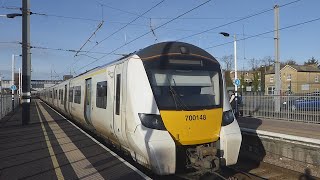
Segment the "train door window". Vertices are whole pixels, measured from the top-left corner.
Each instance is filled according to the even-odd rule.
[[[58,93],[57,95],[57,90],[55,90],[55,99],[57,99]]]
[[[63,96],[64,98],[63,93],[63,89],[61,89],[61,104],[63,104]]]
[[[60,100],[61,96],[61,90],[59,88],[58,100]]]
[[[52,91],[49,91],[49,97],[52,98]]]
[[[97,83],[96,96],[96,107],[106,109],[107,105],[107,81],[101,81],[103,82],[99,82]]]
[[[73,87],[70,87],[69,90],[69,102],[73,102]]]
[[[121,74],[117,74],[116,83],[116,115],[119,115],[120,113],[120,90],[121,86],[120,88],[121,82]]]
[[[78,86],[74,87],[75,92],[74,93],[74,103],[80,104],[81,100],[81,86]]]

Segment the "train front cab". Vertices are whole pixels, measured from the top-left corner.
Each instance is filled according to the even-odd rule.
[[[127,125],[135,129],[128,129],[128,139],[136,153],[132,156],[143,161],[145,156],[154,172],[162,175],[175,173],[180,166],[187,166],[200,169],[205,168],[214,168],[210,162],[217,161],[217,157],[221,155],[225,165],[234,164],[237,160],[239,147],[232,147],[230,143],[233,142],[237,146],[239,143],[239,138],[229,138],[229,132],[239,128],[234,119],[230,120],[231,123],[222,127],[222,120],[225,115],[231,115],[223,111],[231,110],[224,105],[226,101],[225,98],[223,79],[219,63],[211,56],[207,57],[190,53],[186,54],[181,53],[171,53],[145,57],[137,56],[130,61],[128,67],[128,90],[127,101],[131,114],[128,118],[132,116],[141,120],[141,125],[135,126]],[[141,138],[143,142],[136,141]],[[132,122],[127,118],[127,123]],[[220,155],[220,149],[224,151]],[[194,51],[200,52],[199,48]],[[201,153],[204,157],[199,157]],[[196,159],[202,159],[201,162]],[[183,153],[183,157],[179,156]],[[196,47],[192,46],[191,49]]]

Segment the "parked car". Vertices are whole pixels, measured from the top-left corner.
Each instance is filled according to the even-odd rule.
[[[301,110],[311,111],[320,110],[320,97],[316,96],[304,96],[295,99],[283,102],[282,106],[284,109],[288,109],[292,111]]]
[[[316,91],[312,93],[309,93],[306,95],[311,96],[320,96],[320,92],[318,91]]]
[[[291,91],[286,91],[282,94],[285,95],[292,95],[295,94]]]

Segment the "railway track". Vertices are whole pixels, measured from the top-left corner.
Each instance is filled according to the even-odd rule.
[[[230,167],[225,167],[220,170],[216,172],[203,174],[193,174],[175,175],[178,177],[184,179],[193,180],[197,179],[204,180],[257,180],[267,180],[265,179],[272,180],[290,180],[295,179],[316,180],[318,179],[308,174],[304,174],[294,171],[273,165],[261,162],[258,167],[252,168],[252,162],[246,163],[240,161],[237,165]]]

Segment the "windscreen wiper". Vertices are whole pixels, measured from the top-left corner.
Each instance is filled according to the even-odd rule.
[[[180,97],[175,90],[171,85],[171,81],[170,83],[168,76],[167,79],[169,83],[169,91],[170,91],[176,107],[176,111],[178,108],[178,104],[180,108],[181,107],[182,110],[187,110],[189,109],[188,106],[186,106],[183,102]],[[176,84],[174,78],[172,78],[173,81],[176,87]]]

